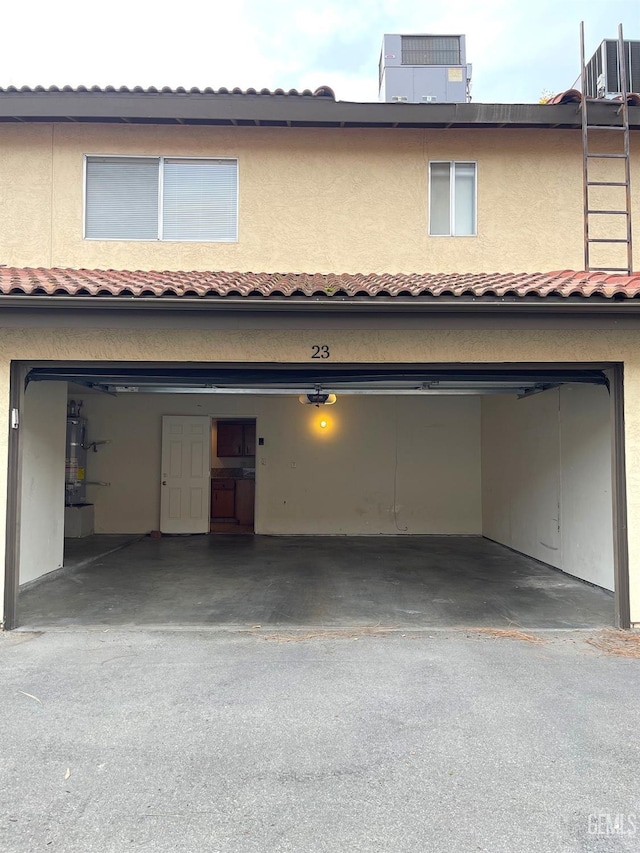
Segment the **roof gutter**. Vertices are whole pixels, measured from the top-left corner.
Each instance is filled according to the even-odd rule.
[[[495,298],[433,297],[429,299],[414,297],[371,297],[369,301],[352,298],[302,299],[280,298],[221,297],[217,298],[149,297],[19,296],[0,296],[0,314],[3,309],[47,310],[56,309],[82,309],[128,311],[228,311],[306,313],[442,313],[478,313],[489,312],[512,313],[596,313],[617,314],[640,313],[640,299],[617,300],[604,298],[541,297],[530,301],[525,297]]]

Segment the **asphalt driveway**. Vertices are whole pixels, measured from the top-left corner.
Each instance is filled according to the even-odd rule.
[[[469,631],[395,632],[358,630],[326,632],[133,631],[97,628],[36,634],[16,633],[0,636],[0,681],[2,688],[0,787],[0,849],[5,853],[44,851],[119,853],[130,849],[178,853],[246,853],[341,851],[537,853],[640,850],[639,730],[640,726],[640,660],[612,657],[586,643],[589,633],[541,633],[546,642],[534,643]]]

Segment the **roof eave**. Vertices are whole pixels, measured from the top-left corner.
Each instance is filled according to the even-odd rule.
[[[553,105],[529,104],[489,104],[473,103],[405,104],[346,102],[324,97],[273,95],[226,95],[161,93],[31,92],[0,92],[0,121],[45,122],[152,123],[254,125],[411,128],[440,127],[578,128],[580,124],[579,105],[574,103]],[[620,123],[619,104],[612,102],[590,103],[590,118],[598,124],[615,125]],[[640,107],[629,107],[630,124],[640,129]]]
[[[513,313],[590,313],[623,314],[640,312],[640,298],[630,298],[625,300],[587,297],[540,297],[533,300],[521,297],[479,297],[466,299],[461,297],[432,297],[426,300],[415,297],[372,297],[368,300],[334,297],[324,299],[286,297],[281,299],[240,297],[198,298],[168,297],[22,296],[0,296],[0,311],[10,309],[36,310],[65,309],[173,311],[211,311],[327,313],[349,312],[354,313],[481,313],[490,312]]]

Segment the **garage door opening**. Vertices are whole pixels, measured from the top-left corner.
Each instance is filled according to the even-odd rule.
[[[530,627],[595,627],[613,623],[618,555],[613,496],[618,471],[612,464],[616,425],[610,378],[605,369],[509,367],[350,368],[321,373],[304,368],[194,368],[88,366],[34,367],[26,393],[22,453],[21,625],[80,624],[110,599],[111,619],[155,625],[165,601],[165,620],[189,624],[382,624],[413,627],[484,624]],[[93,511],[93,537],[119,547],[70,574],[64,567],[64,507],[56,494],[65,460],[60,454],[70,400],[81,396],[88,429],[87,500]],[[187,427],[201,420],[208,452],[199,460],[202,483],[182,485],[204,515],[206,527],[166,529],[167,423]],[[44,540],[27,536],[28,519],[43,519]],[[215,536],[226,527],[254,536]],[[320,397],[332,393],[337,401],[329,407]],[[161,528],[174,536],[148,537]],[[143,615],[150,598],[159,603]]]

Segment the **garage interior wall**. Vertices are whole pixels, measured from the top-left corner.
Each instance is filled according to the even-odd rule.
[[[519,400],[511,396],[482,398],[482,449],[483,535],[580,578],[610,590],[614,589],[610,398],[605,386],[568,385]]]
[[[29,383],[25,393],[22,423],[22,454],[23,458],[20,541],[20,584],[27,583],[63,565],[64,496],[67,392],[67,383],[63,382]]]
[[[341,396],[335,405],[321,409],[300,404],[296,397],[196,395],[119,395],[86,394],[82,414],[88,418],[88,439],[109,441],[87,457],[88,480],[110,482],[110,486],[89,486],[88,499],[95,504],[96,533],[143,533],[159,527],[161,416],[167,414],[257,417],[257,436],[264,438],[264,445],[256,448],[256,532],[266,534],[481,534],[480,401],[478,397],[437,397]],[[329,423],[324,431],[317,426],[323,417]]]

